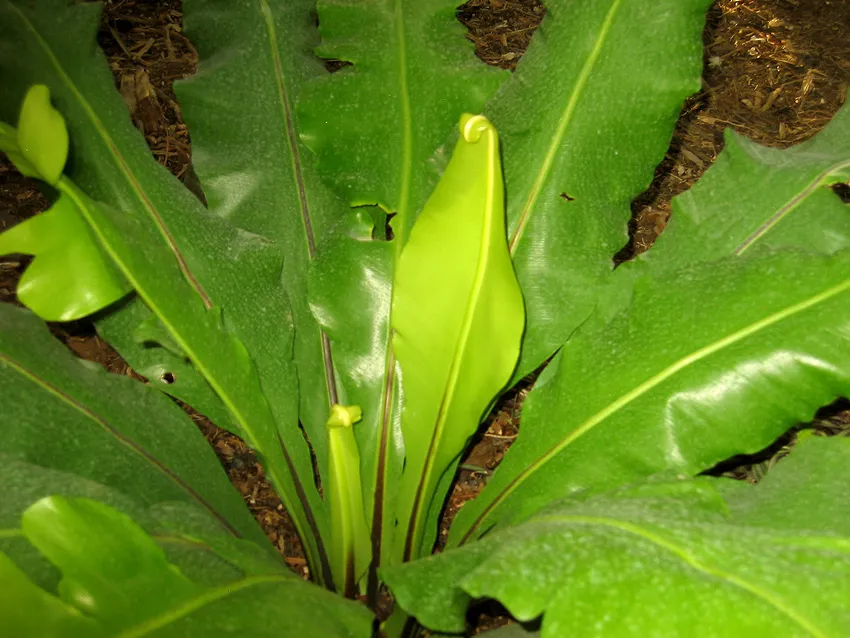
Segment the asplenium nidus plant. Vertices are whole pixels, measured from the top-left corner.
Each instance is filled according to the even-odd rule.
[[[672,222],[652,250],[613,271],[612,257],[626,242],[631,200],[646,187],[664,154],[682,101],[698,87],[706,0],[555,0],[513,76],[478,62],[448,0],[186,0],[186,33],[200,53],[199,73],[174,87],[192,136],[194,166],[204,187],[204,205],[153,159],[129,119],[95,40],[100,7],[57,0],[0,0],[0,148],[21,173],[44,182],[51,209],[0,234],[0,251],[35,255],[18,286],[19,307],[0,306],[0,370],[4,383],[0,516],[0,610],[4,631],[16,636],[270,635],[323,636],[414,635],[418,622],[435,631],[462,632],[470,599],[496,597],[518,620],[543,622],[510,630],[551,636],[848,635],[850,626],[844,607],[850,588],[849,441],[809,438],[756,487],[698,475],[725,458],[762,449],[850,385],[848,210],[827,186],[850,177],[850,113],[846,109],[816,138],[786,151],[766,149],[730,132],[718,161],[695,187],[674,201]],[[301,535],[314,585],[290,573],[245,508],[194,424],[169,397],[180,399],[253,447]],[[444,553],[430,559],[440,514],[464,446],[500,395],[549,359],[523,407],[522,433],[484,491],[455,517]],[[110,375],[66,351],[43,323],[86,318],[148,383]],[[372,613],[387,585],[397,610],[379,629]],[[352,63],[331,75],[315,54]]]

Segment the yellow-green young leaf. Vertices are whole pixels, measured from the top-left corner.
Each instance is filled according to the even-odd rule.
[[[499,391],[507,383],[517,361],[524,322],[524,305],[507,247],[503,187],[497,133],[486,117],[463,115],[460,125],[460,137],[448,166],[414,226],[396,272],[392,312],[393,346],[401,367],[404,402],[402,421],[406,459],[397,508],[400,529],[395,541],[395,557],[412,558],[429,551],[423,533],[426,515],[441,503],[444,495],[435,493],[442,476],[449,471]]]
[[[10,636],[38,636],[42,638],[94,638],[107,635],[101,627],[74,607],[49,594],[31,581],[8,556],[0,552],[0,580],[3,584],[3,594],[0,598],[0,615],[4,632]]]
[[[330,485],[328,491],[328,500],[331,512],[331,545],[330,554],[331,568],[336,589],[348,597],[354,597],[355,588],[366,572],[371,561],[371,549],[369,529],[366,521],[363,501],[359,450],[351,427],[362,418],[361,408],[357,406],[343,406],[335,404],[326,425],[328,432]]]
[[[34,85],[29,88],[22,105],[18,125],[18,142],[21,154],[38,171],[35,176],[52,185],[56,185],[61,175],[67,159],[69,144],[68,134],[64,118],[50,103],[50,95],[48,87],[43,85]]]
[[[115,302],[131,290],[131,286],[104,253],[78,210],[78,204],[70,195],[63,194],[49,210],[13,227],[0,235],[0,254],[17,253],[35,255],[35,259],[24,273],[17,287],[17,296],[23,304],[46,321],[72,321],[89,315]]]
[[[23,156],[18,140],[18,136],[17,129],[5,123],[0,122],[0,152],[4,152],[20,173],[27,177],[39,177],[38,170]]]

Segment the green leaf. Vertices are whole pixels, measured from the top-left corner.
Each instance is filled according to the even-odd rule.
[[[0,551],[0,582],[3,586],[3,596],[0,596],[0,615],[3,619],[4,630],[11,636],[38,636],[42,638],[93,638],[106,635],[93,620],[34,585],[18,567],[4,554]]]
[[[38,171],[22,153],[18,140],[17,129],[0,121],[0,151],[5,152],[8,158],[22,175],[29,177],[39,177]]]
[[[62,598],[90,617],[97,618],[107,632],[114,634],[126,627],[131,627],[199,595],[203,591],[169,564],[162,549],[140,528],[125,515],[94,501],[56,496],[43,499],[26,510],[21,518],[23,534],[37,549],[62,570],[63,576],[59,588]]]
[[[32,465],[9,474],[17,488],[9,491],[0,502],[0,527],[12,527],[26,506],[49,494],[98,496],[104,492],[78,492],[83,489],[112,489],[138,507],[149,508],[164,503],[185,503],[206,514],[206,530],[251,540],[268,550],[268,542],[225,475],[205,439],[181,409],[163,395],[127,377],[108,374],[101,368],[84,364],[52,337],[44,324],[27,311],[5,304],[0,305],[0,377],[6,394],[3,440],[3,466],[11,469],[13,462]],[[36,477],[35,467],[52,471]]]
[[[426,168],[433,153],[439,148],[463,112],[477,113],[509,74],[485,65],[474,56],[473,48],[455,14],[456,0],[423,0],[416,2],[399,2],[395,0],[318,0],[321,45],[317,51],[320,56],[353,63],[330,76],[317,80],[301,105],[302,137],[318,156],[321,175],[352,205],[379,204],[385,211],[397,214],[393,222],[397,255],[405,243],[416,214],[432,189],[436,176]]]
[[[22,173],[31,177],[38,177],[49,184],[55,186],[61,176],[67,159],[69,146],[68,132],[62,115],[51,106],[49,87],[42,85],[34,85],[29,88],[23,102],[18,123],[17,140],[21,154],[29,166],[35,169],[35,174]]]
[[[519,620],[529,620],[543,614],[542,638],[586,634],[590,628],[601,636],[719,636],[723,635],[844,636],[850,632],[846,603],[850,590],[850,534],[846,485],[850,475],[850,439],[829,439],[812,438],[777,466],[755,487],[725,479],[698,478],[693,480],[639,484],[592,497],[582,495],[556,503],[524,523],[457,550],[383,572],[398,602],[427,626],[449,632],[463,630],[465,609],[471,598],[497,598]]]
[[[286,257],[275,285],[282,291],[285,286],[296,328],[292,347],[297,365],[300,402],[298,417],[313,447],[322,481],[328,481],[326,419],[332,403],[352,403],[337,384],[330,345],[320,331],[307,303],[307,275],[319,242],[330,225],[347,214],[347,207],[323,186],[314,169],[314,159],[299,138],[300,123],[295,112],[295,101],[308,81],[327,73],[312,51],[318,39],[315,27],[315,0],[259,1],[245,3],[223,2],[216,0],[186,0],[185,5],[186,33],[200,54],[199,73],[174,85],[192,137],[193,164],[203,186],[210,211],[233,225],[272,240]],[[269,313],[265,311],[263,321],[268,323]]]
[[[18,300],[46,321],[71,321],[85,317],[106,307],[130,292],[131,288],[100,248],[71,197],[61,195],[49,210],[19,224],[0,234],[0,254],[23,253],[37,256],[18,282],[17,291]]]
[[[309,302],[317,320],[330,341],[337,370],[339,395],[348,403],[362,406],[363,419],[353,431],[360,452],[363,501],[374,539],[381,539],[392,530],[392,523],[384,518],[393,511],[395,493],[404,460],[404,452],[400,427],[401,400],[396,369],[389,346],[391,333],[389,325],[393,264],[393,242],[371,240],[384,226],[377,228],[368,208],[359,208],[352,211],[343,222],[333,228],[319,247],[309,275]],[[378,543],[382,555],[388,555],[391,549],[388,544]]]
[[[518,357],[524,322],[522,295],[516,280],[505,238],[504,200],[497,132],[483,116],[463,115],[460,125],[461,135],[450,162],[419,217],[401,257],[395,277],[392,318],[394,351],[401,367],[404,392],[403,430],[406,454],[405,467],[398,498],[399,535],[396,543],[405,560],[429,552],[430,548],[422,545],[427,510],[442,505],[445,493],[434,493],[444,474],[449,471],[488,410],[497,392],[507,383]]]
[[[317,154],[319,174],[351,205],[378,204],[383,212],[369,221],[366,207],[339,221],[318,248],[309,283],[310,306],[330,339],[337,368],[339,403],[362,405],[364,418],[354,432],[361,453],[364,504],[370,514],[375,551],[385,556],[389,544],[380,540],[391,533],[394,521],[385,518],[394,508],[393,486],[397,483],[403,461],[399,410],[401,399],[396,364],[390,346],[389,313],[393,273],[415,217],[436,182],[437,172],[432,169],[432,158],[464,111],[477,113],[507,75],[480,62],[455,15],[456,1],[432,0],[418,2],[334,0],[317,4],[322,44],[318,54],[353,63],[331,75],[317,78],[297,101],[300,138]],[[391,228],[382,221],[392,212]]]
[[[334,405],[327,423],[330,457],[328,465],[330,470],[330,481],[327,498],[331,512],[331,564],[337,589],[350,599],[354,597],[357,585],[368,569],[371,561],[370,532],[366,521],[362,493],[362,483],[360,471],[361,462],[356,440],[353,433],[353,426],[363,418],[360,406],[346,406]]]
[[[370,636],[371,616],[366,609],[306,583],[286,572],[243,576],[215,587],[201,585],[187,578],[176,565],[169,562],[162,548],[128,517],[102,504],[86,499],[68,499],[56,496],[41,500],[24,512],[22,524],[26,538],[62,570],[63,578],[59,586],[59,595],[62,601],[75,607],[97,622],[103,634],[123,637],[140,636],[165,630],[174,635],[223,635],[231,633],[226,627],[237,627],[252,634],[287,636],[317,635],[328,636]],[[245,605],[246,595],[263,604],[261,614],[252,604]],[[306,606],[315,612],[308,615],[301,613]]]
[[[104,339],[121,354],[138,374],[146,378],[150,385],[184,402],[211,420],[215,425],[240,435],[239,426],[234,423],[232,416],[204,378],[198,372],[184,355],[174,354],[180,348],[172,343],[172,350],[165,348],[159,342],[145,341],[139,343],[140,327],[147,324],[158,326],[155,333],[147,333],[151,339],[156,333],[158,340],[172,339],[161,334],[164,328],[139,297],[134,296],[123,302],[120,308],[99,318],[96,324],[98,335]]]
[[[450,546],[477,537],[492,527],[522,520],[553,499],[579,491],[608,489],[664,470],[693,475],[739,453],[753,453],[766,447],[795,423],[809,420],[818,408],[849,392],[850,376],[846,361],[850,346],[847,324],[850,308],[850,251],[828,258],[791,251],[776,252],[754,251],[746,258],[732,257],[677,270],[676,279],[645,272],[631,291],[631,305],[608,324],[579,332],[547,368],[524,404],[521,434],[480,496],[462,509],[453,525]],[[649,334],[665,336],[661,340],[644,338]]]
[[[141,134],[132,126],[99,47],[94,46],[100,7],[89,3],[68,5],[64,0],[46,0],[35,5],[24,1],[0,0],[0,71],[5,75],[0,91],[0,109],[19,102],[24,86],[35,80],[48,86],[57,106],[68,122],[74,160],[67,175],[90,197],[107,205],[82,212],[102,247],[231,413],[245,439],[257,452],[270,479],[289,510],[318,579],[327,574],[321,537],[327,534],[327,513],[312,482],[309,450],[298,426],[295,370],[291,360],[293,332],[288,301],[280,285],[283,257],[280,246],[266,238],[233,226],[219,216],[209,215],[197,199],[170,173],[154,161]],[[62,191],[80,197],[69,181],[61,180]]]
[[[656,165],[664,158],[684,98],[699,89],[702,64],[702,34],[708,0],[604,0],[589,2],[550,0],[545,2],[548,12],[514,74],[484,111],[501,135],[505,167],[509,244],[526,302],[528,325],[514,382],[535,369],[570,337],[575,328],[590,315],[600,295],[601,285],[613,268],[613,255],[626,244],[631,201],[651,183]]]
[[[828,125],[812,139],[784,150],[761,146],[727,128],[724,149],[700,181],[689,190],[673,199],[671,220],[652,248],[638,258],[655,268],[672,267],[700,260],[711,260],[724,255],[744,255],[757,246],[783,247],[788,246],[828,253],[845,248],[850,244],[850,215],[847,207],[829,187],[835,183],[850,180],[850,108],[843,107]]]

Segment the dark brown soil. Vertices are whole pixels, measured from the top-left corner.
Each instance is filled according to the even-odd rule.
[[[823,127],[843,103],[850,81],[850,0],[718,0],[711,10],[705,36],[705,64],[703,90],[685,104],[669,150],[651,187],[634,202],[632,239],[618,256],[619,262],[647,249],[666,225],[672,197],[690,187],[711,164],[722,147],[722,132],[727,126],[764,144],[783,147],[805,140]],[[174,80],[193,74],[198,60],[194,48],[182,33],[180,0],[126,0],[106,3],[99,41],[107,54],[115,80],[137,127],[144,132],[154,156],[196,192],[200,192],[190,165],[190,141],[171,87]],[[268,484],[253,454],[239,439],[193,414],[245,502],[292,568],[308,576],[300,544],[277,496]],[[481,58],[491,64],[513,69],[546,11],[536,0],[470,0],[459,13]],[[458,507],[476,495],[517,434],[521,404],[533,378],[501,402],[464,461],[444,516],[441,541]],[[44,209],[47,203],[30,180],[24,179],[2,158],[0,162],[0,231]],[[118,355],[84,323],[54,326],[54,332],[79,356],[98,362],[114,373],[135,375]],[[792,434],[758,458],[736,459],[736,465],[718,469],[727,475],[754,481],[786,450]],[[14,285],[29,260],[13,256],[0,260],[0,301],[15,302]],[[827,434],[849,434],[850,411],[838,403],[818,416],[818,429]],[[490,607],[477,622],[479,631],[505,623],[507,617]]]

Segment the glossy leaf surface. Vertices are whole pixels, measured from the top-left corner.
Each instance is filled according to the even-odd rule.
[[[467,604],[475,597],[497,598],[518,619],[531,620],[543,613],[542,637],[594,634],[609,636],[686,636],[755,635],[840,637],[850,632],[845,600],[850,593],[850,521],[846,485],[850,475],[850,439],[809,439],[754,486],[726,479],[703,478],[652,482],[626,487],[592,497],[577,496],[552,505],[522,524],[462,548],[383,572],[397,600],[427,626],[444,631],[463,631]]]
[[[446,493],[434,493],[444,473],[450,470],[497,395],[506,384],[517,361],[524,322],[523,301],[507,247],[505,231],[504,198],[497,132],[484,116],[463,115],[460,124],[461,134],[450,162],[415,225],[398,263],[393,292],[393,348],[401,368],[405,398],[402,422],[406,455],[397,508],[401,529],[397,544],[404,543],[404,560],[429,552],[430,547],[421,546],[427,510],[441,507]]]
[[[27,579],[26,575],[4,554],[0,551],[0,581],[4,586],[4,594],[0,599],[0,610],[6,630],[17,636],[41,636],[45,638],[98,638],[105,635],[96,622],[86,617],[77,610],[44,591]]]
[[[539,380],[523,406],[522,432],[480,496],[464,507],[455,520],[449,543],[453,545],[479,536],[492,527],[522,520],[552,500],[579,491],[609,489],[665,470],[692,475],[734,455],[762,450],[795,423],[809,420],[817,409],[850,391],[850,372],[846,364],[850,307],[850,255],[846,250],[832,259],[790,251],[771,253],[757,250],[747,259],[732,257],[679,270],[676,279],[647,272],[634,284],[630,306],[606,325],[582,331],[569,341]],[[640,338],[649,334],[664,334],[664,340]]]
[[[596,2],[546,1],[547,14],[511,79],[483,111],[499,131],[503,148],[510,247],[527,306],[528,326],[514,380],[521,378],[536,368],[568,339],[573,330],[590,314],[599,297],[600,285],[613,269],[613,255],[626,244],[631,201],[650,184],[656,166],[663,158],[684,99],[698,89],[702,62],[701,36],[708,0],[604,0]]]
[[[335,636],[369,636],[371,629],[371,616],[363,607],[308,584],[286,571],[249,574],[213,587],[193,581],[171,562],[156,541],[128,517],[102,504],[86,499],[68,499],[56,496],[43,499],[26,510],[22,518],[22,534],[61,570],[63,576],[57,592],[63,602],[78,609],[98,624],[96,634],[117,636],[170,635],[230,635],[230,626],[261,635],[297,636],[310,635]],[[263,605],[258,615],[254,606],[245,603],[248,596]],[[315,612],[308,615],[300,613],[307,606]]]
[[[130,292],[131,288],[99,246],[73,199],[62,194],[49,210],[19,224],[0,234],[0,254],[21,253],[37,256],[27,268],[17,285],[16,294],[22,303],[46,321],[71,321],[85,317],[108,306]]]

